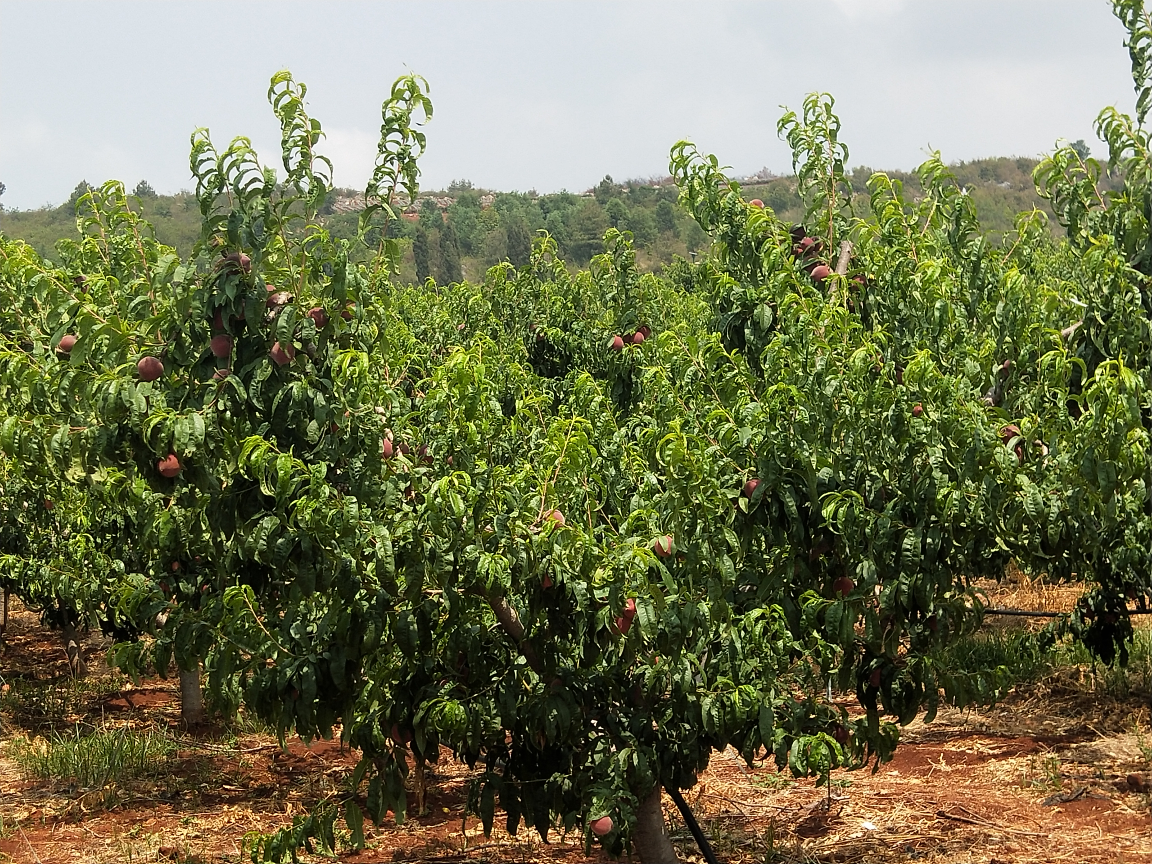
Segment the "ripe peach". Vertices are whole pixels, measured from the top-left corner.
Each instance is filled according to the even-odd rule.
[[[233,344],[233,337],[226,334],[221,334],[213,337],[210,342],[210,349],[212,354],[217,358],[224,358],[230,356]]]
[[[158,461],[157,466],[159,473],[166,478],[173,478],[181,473],[182,467],[178,458],[175,454],[171,453],[169,455]]]
[[[822,283],[828,279],[833,273],[832,269],[825,264],[818,264],[812,269],[811,274],[812,279],[818,283]]]
[[[325,328],[329,321],[329,316],[326,310],[322,307],[314,307],[306,313],[308,317],[312,318],[316,328],[321,330]]]
[[[164,371],[164,365],[157,357],[147,356],[140,359],[137,364],[138,375],[142,381],[149,382],[154,381],[160,378]]]
[[[294,359],[295,353],[295,348],[290,342],[283,345],[277,341],[272,347],[269,353],[271,357],[277,365],[282,366],[289,364]]]

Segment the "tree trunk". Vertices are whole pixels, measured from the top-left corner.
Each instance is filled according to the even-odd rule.
[[[417,817],[426,815],[427,811],[426,806],[426,793],[427,783],[425,758],[413,752],[414,764],[414,776],[413,780],[414,794],[416,806],[416,813]]]
[[[181,717],[184,725],[189,727],[199,724],[204,721],[205,711],[200,679],[199,663],[196,668],[189,671],[179,669],[179,679],[181,702]]]
[[[88,671],[85,657],[79,634],[70,617],[66,613],[61,631],[63,646],[67,656],[70,674],[75,678],[83,678],[87,676]]]
[[[636,851],[642,864],[676,864],[679,860],[665,827],[661,803],[662,787],[658,782],[650,794],[642,801],[636,815],[637,819],[636,827],[632,838]]]

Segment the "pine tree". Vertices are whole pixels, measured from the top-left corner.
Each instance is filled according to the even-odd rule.
[[[426,282],[432,272],[430,257],[430,251],[427,232],[423,226],[419,226],[416,230],[413,246],[413,253],[417,280],[422,283]]]
[[[440,235],[441,281],[445,284],[455,283],[463,281],[461,265],[459,244],[456,232],[451,221],[447,221],[441,230]]]
[[[505,230],[506,236],[506,248],[508,260],[516,267],[522,267],[529,264],[531,255],[531,237],[526,226],[522,220],[514,217],[508,220]]]

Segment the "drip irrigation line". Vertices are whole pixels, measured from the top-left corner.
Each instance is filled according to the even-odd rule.
[[[1071,614],[1070,612],[1061,612],[1004,608],[987,608],[983,610],[983,615],[994,615],[1024,617],[1051,618],[1064,617]],[[1127,615],[1132,616],[1147,615],[1152,614],[1152,609],[1127,610]]]
[[[666,790],[679,810],[689,830],[696,842],[708,864],[718,864],[715,854],[707,838],[701,829],[691,809],[674,783],[665,785]]]

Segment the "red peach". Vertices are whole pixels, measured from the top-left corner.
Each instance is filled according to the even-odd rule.
[[[814,281],[818,283],[822,283],[833,274],[832,269],[825,264],[817,264],[811,272],[811,276]]]
[[[157,462],[157,467],[160,474],[167,478],[173,478],[181,473],[182,467],[178,458],[175,454],[170,454]]]
[[[217,358],[224,358],[230,356],[232,350],[233,342],[232,336],[225,334],[221,334],[213,337],[210,342],[210,349],[212,354]]]
[[[605,816],[590,822],[592,833],[599,837],[603,837],[609,834],[613,830],[614,824],[611,816]]]
[[[147,356],[140,359],[137,364],[138,375],[142,381],[149,382],[154,381],[160,378],[164,371],[164,365],[157,357]]]
[[[282,366],[289,364],[294,359],[295,353],[295,348],[290,342],[283,345],[276,341],[269,352],[271,357],[277,365]]]
[[[324,329],[327,325],[329,321],[329,317],[327,311],[322,307],[314,307],[306,313],[313,321],[317,329]]]

